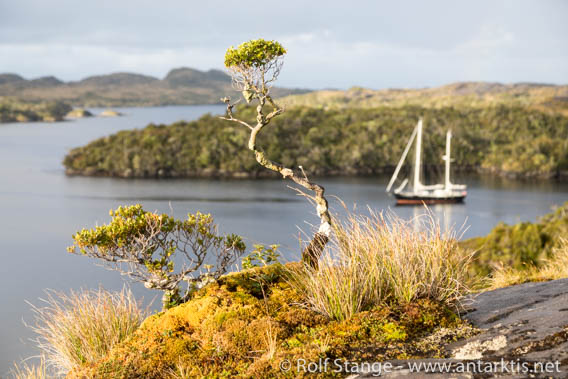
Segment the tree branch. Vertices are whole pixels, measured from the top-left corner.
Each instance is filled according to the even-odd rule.
[[[316,205],[316,210],[317,214],[320,219],[320,227],[310,243],[302,253],[302,260],[312,267],[316,268],[322,252],[330,237],[332,220],[328,207],[328,203],[325,197],[325,190],[322,186],[310,181],[302,168],[303,177],[291,169],[279,163],[269,160],[263,150],[256,145],[256,139],[261,130],[275,117],[283,113],[283,109],[277,105],[268,93],[268,89],[264,93],[255,88],[255,94],[259,103],[256,108],[257,114],[256,120],[257,124],[253,127],[241,120],[236,122],[245,123],[251,130],[248,145],[249,149],[254,152],[257,162],[264,167],[281,174],[284,179],[288,179],[308,190],[314,192],[313,199]],[[238,120],[233,115],[232,111],[233,105],[228,97],[221,100],[227,104],[227,113],[228,117],[220,117],[230,121]],[[264,116],[264,108],[267,102],[273,109],[268,115]],[[251,82],[248,88],[254,88]]]
[[[219,117],[219,118],[224,120],[236,122],[241,124],[247,127],[252,130],[254,128],[248,124],[244,121],[238,119],[227,117]]]

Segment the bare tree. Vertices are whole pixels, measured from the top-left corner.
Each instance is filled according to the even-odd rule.
[[[281,44],[275,41],[266,41],[261,39],[244,42],[237,48],[229,48],[225,56],[225,64],[231,75],[234,87],[241,92],[247,103],[257,102],[256,111],[256,124],[252,125],[234,116],[233,108],[236,103],[231,103],[229,96],[221,99],[227,105],[227,114],[222,119],[238,123],[250,129],[248,148],[254,152],[257,162],[263,166],[280,174],[284,179],[288,179],[313,193],[312,195],[299,191],[315,203],[317,215],[320,219],[320,226],[309,244],[302,253],[302,260],[313,267],[317,267],[319,258],[331,235],[332,219],[328,209],[328,203],[324,195],[325,188],[309,180],[301,165],[298,170],[286,167],[279,163],[269,160],[264,152],[256,143],[256,138],[263,128],[269,124],[272,119],[283,113],[284,109],[275,102],[270,95],[270,88],[279,76],[283,63],[282,58],[286,51]],[[269,113],[265,112],[265,107],[269,107]]]
[[[90,230],[83,229],[73,236],[75,245],[69,248],[69,252],[76,253],[76,246],[81,254],[103,260],[108,267],[143,283],[145,287],[164,291],[163,302],[164,308],[187,301],[194,290],[218,278],[227,271],[236,258],[244,252],[245,246],[240,237],[235,235],[220,236],[211,216],[201,213],[189,214],[187,221],[176,220],[165,214],[159,214],[144,211],[140,205],[121,207],[111,213],[112,219],[110,223]],[[176,269],[174,259],[177,255],[182,268]],[[185,292],[180,294],[182,281],[186,283]]]

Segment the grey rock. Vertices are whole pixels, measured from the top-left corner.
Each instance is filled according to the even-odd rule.
[[[446,346],[446,350],[451,353],[452,359],[433,359],[398,361],[391,362],[396,369],[388,373],[383,372],[381,377],[386,378],[406,377],[415,378],[496,378],[501,377],[524,378],[568,378],[568,278],[554,281],[523,284],[481,293],[470,299],[469,312],[463,316],[483,332],[473,337]],[[453,371],[462,371],[467,368],[466,372],[439,373],[412,372],[411,368],[418,364],[426,365],[431,364],[445,365]],[[352,378],[366,378],[377,377],[377,373],[369,372]]]

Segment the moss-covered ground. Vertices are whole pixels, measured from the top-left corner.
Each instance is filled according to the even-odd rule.
[[[300,377],[306,373],[292,369],[285,372],[279,368],[283,359],[293,363],[301,359],[307,362],[316,362],[320,359],[341,359],[351,362],[378,361],[424,357],[444,357],[448,353],[441,348],[445,343],[472,335],[476,332],[448,308],[425,299],[409,304],[384,304],[357,314],[353,318],[341,322],[328,319],[306,307],[302,297],[287,281],[287,267],[277,264],[228,275],[198,291],[192,300],[148,318],[131,337],[111,350],[107,356],[95,365],[81,367],[70,373],[68,377],[132,378],[205,377],[213,378],[231,377]],[[319,375],[327,377],[335,373],[327,372]]]

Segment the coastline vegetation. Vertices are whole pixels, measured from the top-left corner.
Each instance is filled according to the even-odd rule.
[[[22,122],[45,121],[51,122],[56,121],[62,121],[67,114],[72,110],[71,106],[65,103],[59,101],[37,102],[38,103],[25,102],[12,98],[0,97],[0,123],[15,122]]]
[[[455,169],[484,172],[513,177],[568,178],[568,117],[548,114],[539,111],[508,107],[427,109],[413,106],[386,108],[327,110],[304,107],[291,108],[271,122],[271,126],[257,137],[269,158],[288,167],[302,166],[312,175],[324,176],[343,175],[369,175],[390,173],[399,158],[417,119],[423,116],[426,129],[424,162],[438,162],[444,149],[446,131],[451,128],[455,137],[452,148]],[[248,131],[240,125],[230,124],[211,115],[206,115],[194,122],[178,122],[168,126],[152,124],[141,130],[122,131],[71,150],[64,159],[65,171],[71,175],[131,177],[259,177],[272,175],[256,163],[254,157],[242,148],[248,141]],[[235,116],[243,120],[255,119],[255,111],[250,107],[241,107]]]
[[[495,289],[528,282],[537,282],[568,278],[568,240],[560,238],[559,247],[553,248],[551,257],[542,260],[539,266],[531,264],[527,264],[522,269],[507,267],[502,264],[498,265],[492,274],[490,282],[490,289]]]
[[[510,272],[535,272],[545,268],[561,245],[563,238],[568,235],[568,201],[551,212],[541,217],[535,222],[521,222],[514,225],[509,225],[502,223],[498,224],[488,235],[473,238],[460,242],[460,246],[467,250],[475,252],[471,265],[471,274],[480,278],[486,277],[495,271],[500,275]],[[505,267],[501,270],[499,266]],[[562,257],[562,253],[558,257]]]

